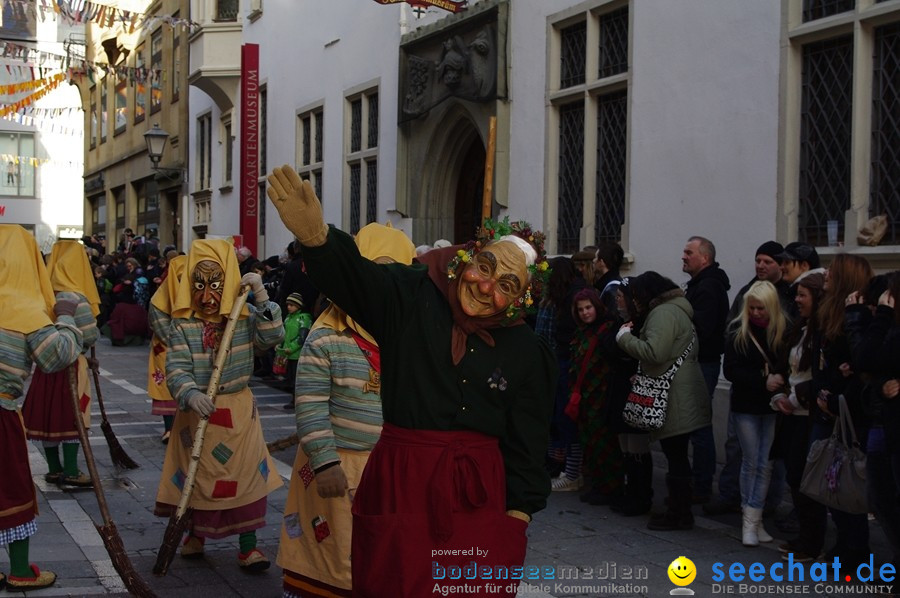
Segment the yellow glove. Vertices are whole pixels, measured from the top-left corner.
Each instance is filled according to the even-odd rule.
[[[292,232],[302,245],[312,247],[323,245],[326,241],[328,228],[324,221],[321,204],[308,180],[302,180],[290,165],[285,165],[279,168],[275,168],[267,180],[269,184],[267,194],[275,206],[281,219],[288,230]]]
[[[531,517],[527,514],[521,511],[515,510],[507,510],[506,513],[508,516],[516,518],[526,522],[527,523],[531,523]]]

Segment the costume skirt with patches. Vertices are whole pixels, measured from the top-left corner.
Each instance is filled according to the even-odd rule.
[[[202,447],[195,483],[189,506],[194,508],[193,533],[200,537],[219,538],[260,528],[265,525],[266,496],[283,484],[265,443],[254,399],[248,387],[238,393],[218,395],[215,400],[216,410],[210,417]],[[195,412],[178,410],[176,414],[171,439],[168,443],[156,503],[155,514],[164,517],[173,514],[181,496],[190,461],[191,447],[200,418]]]
[[[79,437],[74,417],[74,411],[67,368],[55,373],[48,374],[36,368],[22,408],[22,412],[28,439],[49,442],[78,441]],[[77,374],[77,390],[82,420],[87,430],[90,426],[90,411],[91,392],[86,358],[81,354],[74,365],[68,367],[75,367]]]
[[[405,597],[416,598],[442,594],[440,587],[452,591],[460,585],[459,578],[452,580],[446,573],[450,567],[479,567],[479,576],[484,577],[482,567],[491,567],[492,580],[466,579],[467,596],[516,596],[518,581],[510,579],[513,568],[522,566],[526,550],[526,522],[506,515],[505,470],[497,439],[476,432],[411,430],[385,424],[380,438],[371,454],[353,502],[352,561],[353,596],[361,598]],[[500,582],[496,578],[505,571],[508,577]]]
[[[167,386],[165,373],[166,369],[166,345],[154,334],[150,344],[148,371],[147,392],[152,400],[151,414],[162,416],[174,416],[177,409],[177,404],[173,398]]]
[[[17,528],[28,529],[33,533],[34,526],[25,527],[34,520],[38,512],[35,490],[31,475],[24,427],[20,411],[0,408],[0,449],[4,459],[3,480],[0,484],[0,537],[17,537],[15,533]],[[6,398],[3,394],[0,399]]]
[[[338,449],[341,465],[348,481],[349,492],[344,497],[324,498],[319,496],[314,474],[306,454],[298,446],[283,518],[277,562],[284,570],[284,590],[286,595],[293,594],[300,596],[350,596],[351,582],[351,567],[350,558],[352,527],[351,506],[353,497],[358,486],[370,452]]]

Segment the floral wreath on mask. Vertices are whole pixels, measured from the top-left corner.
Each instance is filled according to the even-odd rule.
[[[509,235],[515,235],[530,244],[536,252],[537,257],[534,264],[527,266],[530,277],[529,285],[521,296],[508,306],[506,312],[507,320],[511,322],[517,319],[520,315],[536,313],[538,305],[545,294],[551,272],[544,247],[546,237],[542,232],[534,230],[526,220],[510,222],[508,215],[501,222],[496,222],[489,218],[485,219],[474,240],[469,241],[463,249],[459,249],[455,257],[447,264],[448,279],[452,280],[457,278],[461,268],[465,267],[488,243]]]

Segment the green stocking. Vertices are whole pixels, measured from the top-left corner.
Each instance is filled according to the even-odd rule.
[[[49,469],[49,473],[55,474],[63,471],[63,466],[60,461],[59,452],[59,445],[47,446],[42,447],[44,450]]]
[[[64,443],[63,446],[64,468],[64,474],[68,477],[76,477],[79,475],[78,462],[78,454],[79,444],[75,443]]]
[[[257,538],[255,530],[250,532],[242,533],[239,536],[239,544],[241,554],[246,554],[257,547]]]
[[[10,575],[19,577],[32,578],[34,574],[30,567],[29,560],[29,539],[24,539],[9,543],[8,549],[10,560]]]

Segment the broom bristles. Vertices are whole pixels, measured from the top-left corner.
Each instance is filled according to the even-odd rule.
[[[110,523],[103,526],[95,526],[99,533],[110,556],[113,565],[131,595],[141,598],[155,598],[156,595],[134,568],[128,556],[114,523]]]
[[[174,559],[175,554],[182,537],[186,529],[193,510],[189,508],[182,517],[177,517],[173,514],[168,522],[152,573],[158,576],[162,576],[166,575],[169,567]]]
[[[100,425],[106,440],[112,461],[115,466],[127,469],[136,469],[140,467],[125,451],[119,442],[112,429],[111,425],[108,420],[103,419]]]

